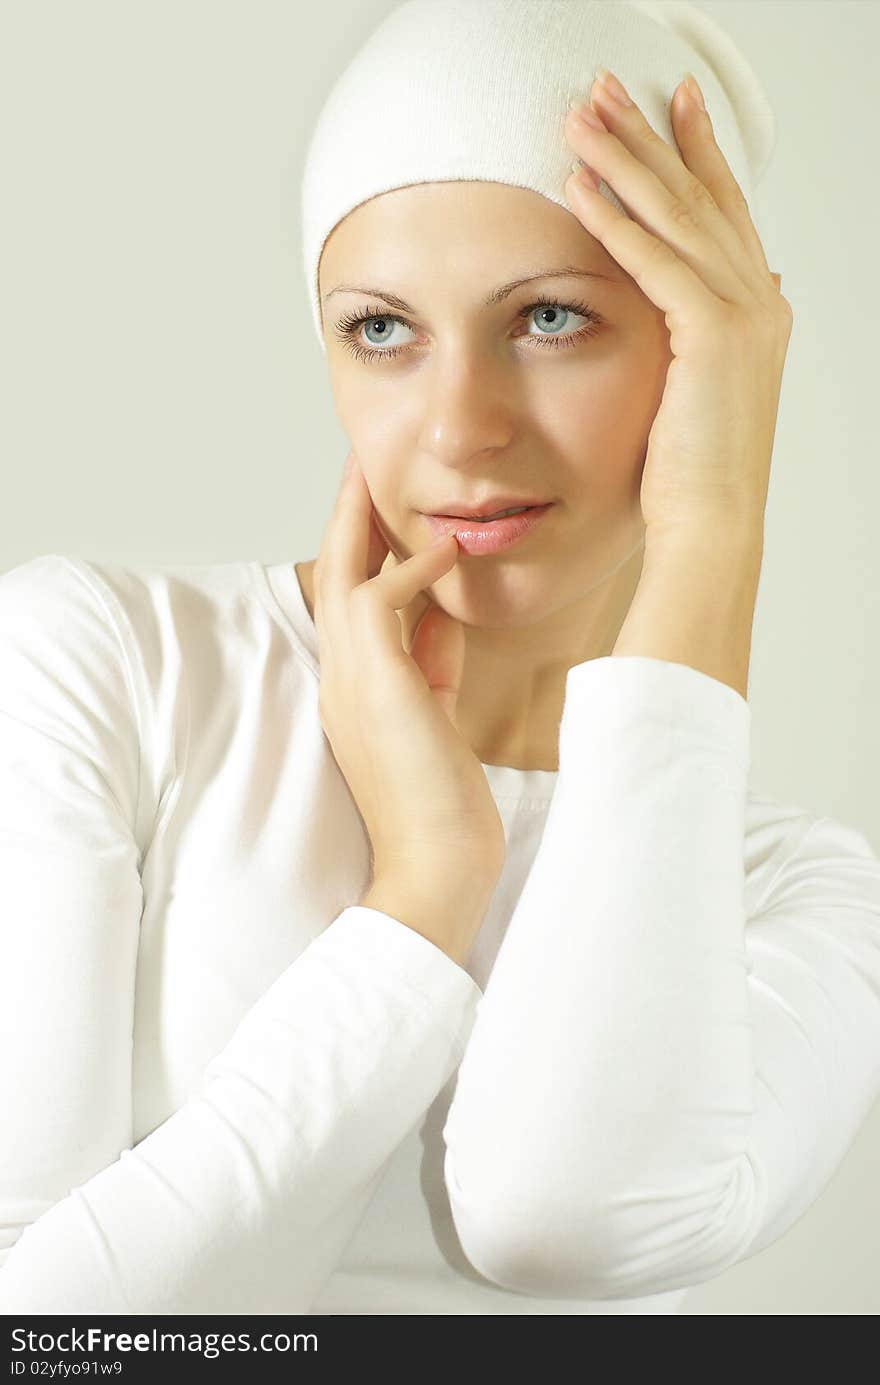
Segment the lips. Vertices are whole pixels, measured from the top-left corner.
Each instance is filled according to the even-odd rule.
[[[462,519],[474,523],[485,523],[523,513],[530,509],[536,507],[530,506],[505,508],[489,514],[467,515],[461,512],[448,512],[442,517]]]
[[[539,508],[549,503],[539,498],[514,496],[501,494],[486,499],[474,506],[463,502],[451,501],[430,512],[422,512],[439,517],[470,519],[487,519],[507,510]]]
[[[441,515],[425,515],[426,521],[436,538],[454,534],[461,552],[470,556],[484,556],[500,552],[523,540],[554,508],[555,502],[548,502],[542,505],[531,507],[520,513],[498,519],[486,519],[464,518]]]

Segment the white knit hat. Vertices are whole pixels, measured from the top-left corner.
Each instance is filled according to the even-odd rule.
[[[564,189],[574,155],[563,131],[571,99],[587,99],[597,66],[603,65],[619,77],[653,128],[676,149],[670,109],[673,90],[689,70],[703,90],[715,135],[757,223],[752,194],[771,157],[775,141],[774,114],[756,73],[731,39],[704,11],[683,0],[406,0],[385,17],[334,83],[319,115],[306,156],[302,184],[302,225],[304,265],[317,336],[324,351],[317,268],[326,237],[351,210],[377,194],[412,184],[451,180],[486,180],[530,188],[571,211]],[[599,190],[619,211],[626,209],[603,181]]]

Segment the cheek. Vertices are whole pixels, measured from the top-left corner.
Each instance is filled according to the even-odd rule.
[[[361,379],[347,390],[344,397],[337,396],[337,416],[354,450],[364,461],[364,469],[378,504],[392,499],[398,475],[397,457],[408,447],[408,440],[413,437],[413,394],[398,387],[396,394],[381,389],[367,378],[369,372],[361,371]]]
[[[634,486],[638,488],[646,454],[648,436],[661,401],[671,354],[668,350],[668,336],[649,329],[633,337],[630,348],[606,352],[577,372],[577,378],[563,380],[552,400],[543,400],[540,427],[553,442],[558,456],[570,458],[572,473],[581,473],[591,492],[610,500],[631,495]]]

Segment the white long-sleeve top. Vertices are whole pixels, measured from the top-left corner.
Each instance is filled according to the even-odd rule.
[[[9,1313],[674,1314],[687,1291],[778,1239],[823,1191],[880,1092],[880,860],[860,830],[757,793],[749,786],[750,706],[734,689],[689,666],[641,656],[596,658],[568,670],[556,772],[484,765],[507,835],[506,865],[465,967],[398,919],[357,903],[369,881],[369,840],[320,723],[318,644],[293,565],[247,562],[145,571],[44,554],[0,576],[0,1311]]]

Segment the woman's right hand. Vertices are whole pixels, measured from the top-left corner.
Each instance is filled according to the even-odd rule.
[[[456,709],[464,665],[465,637],[462,625],[432,602],[423,615],[406,653],[398,611],[454,567],[459,553],[454,534],[381,572],[390,548],[377,523],[365,476],[351,452],[313,571],[315,623],[320,647],[319,709],[322,726],[364,821],[372,847],[374,876],[471,882],[478,893],[495,884],[506,854],[503,826],[480,761],[456,729]]]

